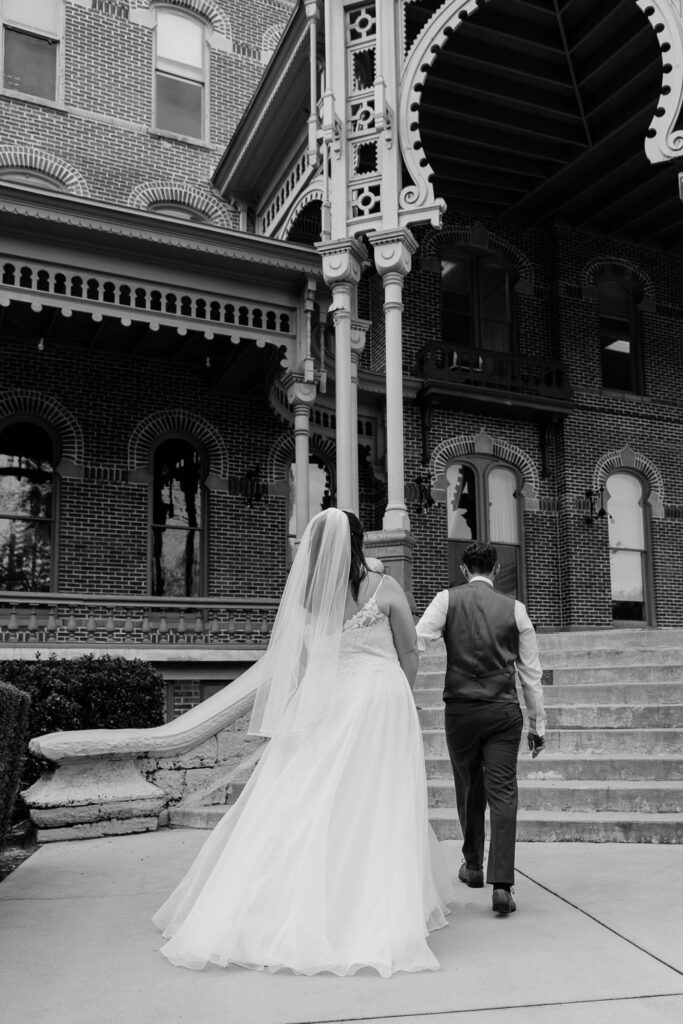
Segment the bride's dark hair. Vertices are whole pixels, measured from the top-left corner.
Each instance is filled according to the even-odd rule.
[[[349,522],[351,549],[351,560],[349,578],[353,598],[357,602],[360,583],[369,571],[364,555],[363,546],[364,529],[359,519],[354,513],[344,510]]]

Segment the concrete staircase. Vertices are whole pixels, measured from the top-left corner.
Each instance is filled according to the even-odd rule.
[[[524,736],[519,762],[520,798],[518,833],[519,841],[566,841],[683,843],[683,630],[623,630],[617,631],[551,634],[539,636],[548,724],[546,751],[535,761],[528,755]],[[460,838],[451,770],[443,730],[442,690],[445,662],[443,648],[436,644],[422,659],[414,696],[423,728],[431,821],[439,838]],[[223,803],[214,806],[176,807],[170,814],[171,824],[210,829],[226,810]],[[237,771],[221,791],[230,803],[239,795],[249,773]]]

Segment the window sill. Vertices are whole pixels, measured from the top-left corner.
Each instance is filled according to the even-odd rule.
[[[192,137],[182,135],[167,131],[156,129],[150,129],[149,132],[152,137],[170,141],[183,143],[197,149],[205,151],[211,151],[211,146],[205,142]]]
[[[622,400],[638,402],[645,404],[651,404],[652,400],[649,396],[629,391],[613,388],[603,387],[601,390],[604,395]]]
[[[5,88],[0,88],[0,96],[6,98],[20,101],[29,105],[49,110],[64,115],[68,113],[67,109],[62,102],[45,98],[37,97],[14,90],[10,90]]]

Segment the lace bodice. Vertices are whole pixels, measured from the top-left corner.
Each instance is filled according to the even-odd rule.
[[[345,622],[342,628],[341,654],[343,659],[358,653],[364,657],[397,658],[388,617],[378,607],[376,598],[379,588],[354,615]]]
[[[377,605],[376,598],[377,590],[356,613],[343,624],[343,632],[365,628],[387,618]]]

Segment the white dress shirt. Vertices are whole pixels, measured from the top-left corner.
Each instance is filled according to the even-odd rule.
[[[539,736],[543,736],[545,732],[545,714],[541,679],[542,671],[539,658],[536,634],[525,607],[521,602],[515,600],[515,620],[519,634],[519,652],[516,664],[517,675],[521,685],[528,714],[529,730]],[[437,594],[416,625],[419,652],[425,651],[425,642],[442,639],[447,617],[449,601],[449,590],[443,590]],[[470,577],[470,582],[483,581],[493,587],[492,581],[486,576],[475,575]]]

